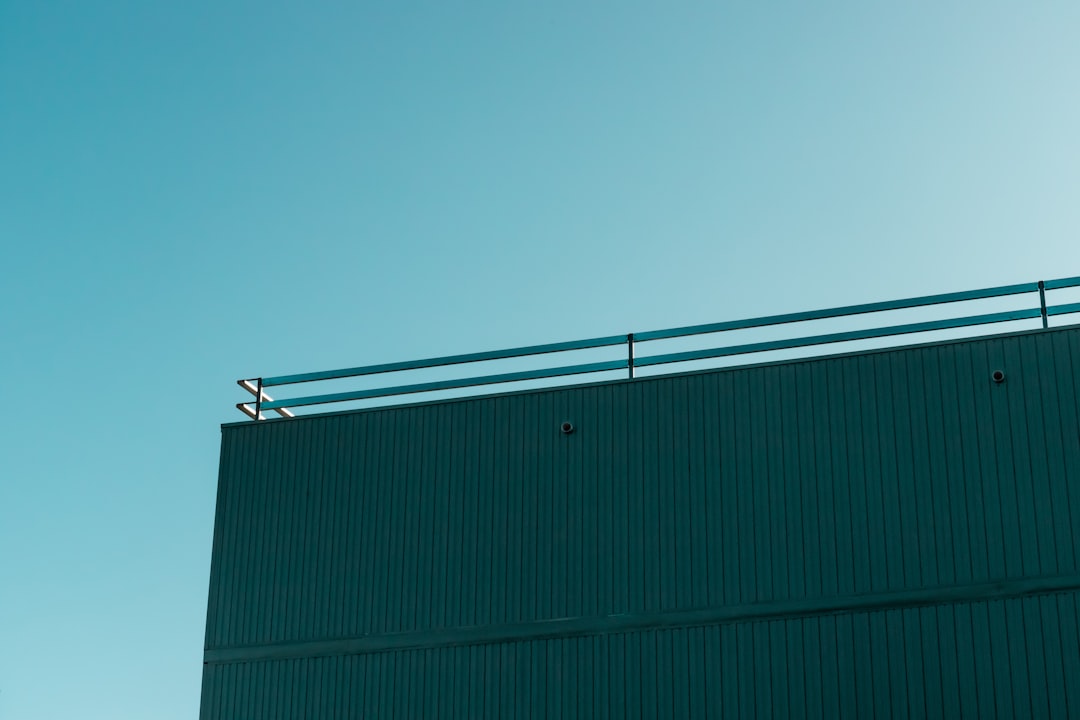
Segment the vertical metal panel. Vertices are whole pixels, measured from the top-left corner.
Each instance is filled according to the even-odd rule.
[[[1080,480],[1080,330],[1062,330],[706,373],[225,427],[223,437],[206,638],[207,651],[379,635],[576,618],[641,615],[919,589],[1078,573]],[[293,717],[350,692],[346,711],[381,715],[391,706],[423,709],[418,715],[525,707],[530,696],[537,715],[592,715],[594,710],[672,714],[705,706],[736,715],[806,713],[871,716],[885,707],[902,714],[1004,716],[1080,707],[1072,679],[1080,668],[1075,597],[1065,595],[625,633],[347,656],[206,666],[204,717]],[[989,380],[994,368],[1007,372],[1004,384]],[[558,430],[565,419],[577,426],[568,436]]]

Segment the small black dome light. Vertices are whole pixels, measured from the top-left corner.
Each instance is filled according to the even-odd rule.
[[[999,384],[1004,382],[1005,378],[1005,373],[1001,370],[994,370],[991,377],[992,377],[993,382]]]
[[[574,426],[570,421],[565,421],[561,424],[560,429],[563,434],[570,434],[574,432]]]

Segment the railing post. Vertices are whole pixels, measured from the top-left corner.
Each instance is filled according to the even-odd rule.
[[[1043,329],[1048,329],[1048,319],[1046,302],[1044,281],[1040,280],[1038,284],[1042,325]]]
[[[263,380],[261,377],[257,379],[257,392],[255,406],[255,420],[257,423],[261,418],[261,406],[263,398]]]
[[[634,369],[635,365],[634,352],[634,334],[630,332],[627,336],[628,358],[628,369],[629,379],[633,380],[635,376]]]

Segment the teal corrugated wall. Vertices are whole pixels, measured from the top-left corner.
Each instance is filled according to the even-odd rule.
[[[1025,716],[1080,714],[1077,617],[1080,493],[1080,329],[1066,329],[764,366],[224,427],[206,640],[203,718],[593,716]],[[570,436],[558,431],[563,419],[577,426]],[[996,368],[1007,373],[1004,384],[990,381]]]

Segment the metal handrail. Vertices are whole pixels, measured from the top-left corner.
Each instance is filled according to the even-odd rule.
[[[1080,287],[1080,276],[1053,280],[918,297],[661,330],[442,357],[274,377],[244,379],[236,382],[255,397],[254,403],[238,403],[237,407],[254,420],[265,419],[261,412],[272,410],[286,418],[296,417],[288,408],[497,384],[624,370],[632,381],[636,368],[891,336],[1039,318],[1043,328],[1048,328],[1048,317],[1080,312],[1080,302],[1047,306],[1045,292],[1065,288]],[[1038,308],[1016,310],[842,332],[813,335],[774,341],[749,343],[639,357],[635,357],[635,345],[639,343],[731,331],[1008,296],[1038,292]],[[525,371],[273,400],[264,388],[396,372],[610,347],[625,345],[626,353],[623,359]]]

